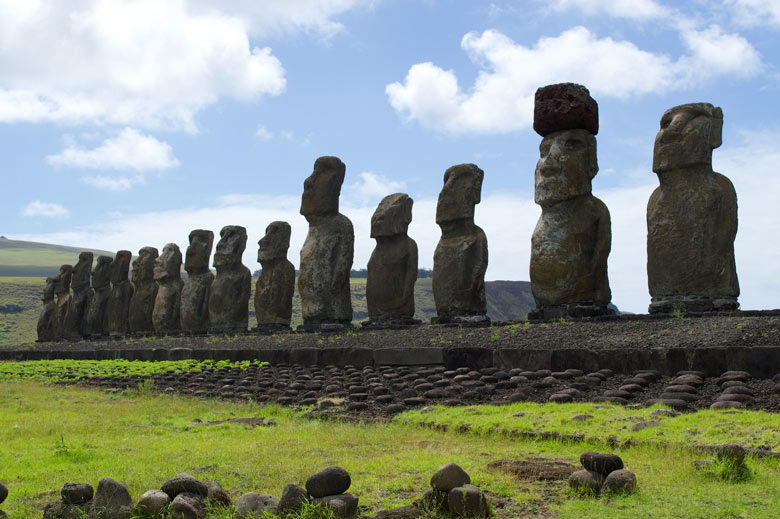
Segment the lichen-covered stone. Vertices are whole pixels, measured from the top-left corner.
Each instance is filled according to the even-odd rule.
[[[144,247],[139,250],[139,255],[132,263],[131,279],[134,287],[133,295],[130,301],[128,316],[128,324],[130,332],[139,333],[149,333],[154,331],[152,315],[158,290],[158,285],[154,278],[154,266],[159,254],[157,249],[153,247]]]
[[[343,493],[345,494],[331,495],[313,499],[313,502],[328,507],[332,511],[335,518],[344,519],[352,518],[356,516],[359,499],[356,495],[349,493]]]
[[[597,103],[590,95],[588,89],[581,85],[570,83],[560,83],[539,88],[535,93],[534,116],[533,129],[543,137],[557,131],[575,129],[583,129],[594,135],[598,133],[599,124]]]
[[[204,519],[206,514],[206,510],[200,495],[184,492],[177,495],[172,501],[169,510],[171,519]]]
[[[213,231],[198,229],[190,232],[184,267],[189,276],[184,280],[181,295],[181,314],[180,318],[182,330],[191,333],[205,333],[209,326],[209,315],[208,310],[210,289],[214,279],[214,275],[209,268],[209,260],[212,252],[214,235]]]
[[[236,332],[245,331],[248,326],[248,306],[251,290],[251,273],[247,267],[242,264],[241,259],[246,246],[247,236],[245,227],[229,225],[222,228],[214,257],[214,266],[217,270],[217,274],[211,286],[209,296],[209,314],[210,330],[217,332]]]
[[[635,474],[631,471],[626,469],[619,469],[609,473],[609,474],[605,479],[602,486],[602,492],[609,493],[622,493],[629,494],[635,492],[637,483]]]
[[[169,243],[164,246],[162,254],[155,260],[154,271],[154,280],[159,285],[152,314],[153,329],[158,333],[174,333],[180,331],[181,295],[183,284],[180,272],[182,261],[182,257],[179,247],[174,243]]]
[[[255,313],[258,327],[289,327],[292,314],[292,303],[295,285],[295,269],[293,265],[287,258],[287,252],[290,244],[291,228],[287,222],[275,221],[266,228],[264,237],[259,240],[258,261],[262,266],[262,270],[256,284],[254,302]]]
[[[52,277],[47,277],[45,283],[42,300],[43,306],[37,325],[37,336],[39,342],[43,342],[52,341],[55,337],[56,316],[55,289],[56,278]]]
[[[582,494],[595,495],[599,493],[604,482],[605,476],[597,472],[585,469],[572,473],[568,481],[570,488],[577,492]]]
[[[240,518],[259,518],[268,512],[275,513],[279,504],[279,500],[272,496],[255,492],[249,492],[237,498],[234,504],[236,512],[236,516]]]
[[[128,318],[129,312],[129,304],[134,292],[134,288],[128,278],[128,273],[132,255],[130,251],[126,250],[122,250],[117,252],[114,260],[111,264],[111,272],[110,276],[112,285],[106,312],[107,325],[109,335],[114,336],[124,336],[129,330]]]
[[[90,293],[90,282],[93,260],[93,254],[90,252],[80,252],[77,264],[73,266],[73,272],[71,282],[71,298],[70,298],[64,334],[67,338],[74,339],[82,338],[85,334],[86,316]]]
[[[91,281],[91,289],[86,318],[85,333],[89,336],[103,336],[108,334],[107,309],[111,291],[110,281],[111,267],[114,259],[109,256],[99,256],[95,267],[92,272]]]

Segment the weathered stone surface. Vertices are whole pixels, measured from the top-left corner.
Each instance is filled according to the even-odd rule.
[[[739,289],[733,245],[737,230],[737,199],[734,187],[727,177],[712,171],[712,151],[722,143],[723,112],[709,103],[692,103],[671,108],[664,113],[654,147],[653,170],[658,176],[660,185],[649,198],[647,209],[647,264],[648,282],[651,299],[650,312],[671,312],[678,308],[687,311],[730,310],[738,308]]]
[[[202,498],[200,495],[187,492],[183,492],[178,494],[172,501],[170,507],[170,519],[203,519],[206,513],[206,509],[202,502]]]
[[[55,337],[56,315],[55,291],[56,278],[47,276],[42,298],[43,306],[37,325],[37,336],[39,342],[52,341]]]
[[[72,265],[62,265],[59,270],[59,274],[56,278],[54,290],[56,298],[54,329],[55,338],[64,338],[66,334],[67,315],[70,303],[70,285],[72,277]]]
[[[86,505],[69,504],[62,501],[59,501],[47,504],[44,509],[43,519],[83,519],[88,512],[88,506]],[[0,518],[4,519],[4,515],[0,513]]]
[[[164,492],[172,499],[177,495],[184,492],[195,494],[203,498],[208,497],[208,487],[191,475],[186,473],[180,473],[164,483],[161,487],[162,491]]]
[[[590,95],[588,89],[581,85],[570,83],[560,83],[539,88],[535,93],[534,116],[533,129],[543,137],[560,130],[584,129],[595,136],[598,132],[599,124],[597,103]]]
[[[61,490],[61,496],[64,503],[71,504],[83,504],[91,500],[94,495],[94,490],[91,484],[85,483],[75,484],[77,483],[66,483]]]
[[[298,283],[304,327],[316,328],[326,323],[349,323],[352,319],[352,310],[349,277],[354,251],[354,232],[352,224],[348,218],[338,212],[340,190],[345,176],[345,165],[336,157],[320,157],[315,161],[313,173],[305,180],[300,213],[309,221],[309,230],[301,251]]]
[[[8,495],[8,488],[2,483],[0,483],[0,504],[2,504],[6,499]]]
[[[467,483],[466,485],[455,487],[448,494],[447,498],[449,511],[456,516],[475,517],[488,517],[490,514],[490,508],[486,497],[483,491],[478,487]]]
[[[162,514],[171,501],[170,497],[164,492],[160,490],[154,489],[145,492],[139,499],[136,505],[136,509],[142,514],[155,517]]]
[[[109,336],[123,336],[128,332],[129,326],[128,322],[129,306],[130,301],[134,292],[134,288],[128,279],[128,271],[132,255],[130,251],[126,250],[122,250],[117,252],[116,256],[111,265],[111,272],[110,277],[112,286],[107,306],[106,317]]]
[[[63,333],[68,338],[74,339],[81,338],[85,335],[86,316],[90,293],[90,282],[93,260],[93,254],[90,252],[80,252],[77,264],[73,266],[73,273],[71,283],[71,289],[72,293],[69,303],[65,328]]]
[[[209,268],[209,260],[212,252],[214,235],[212,231],[199,229],[190,232],[184,267],[189,276],[184,280],[181,295],[181,328],[185,331],[193,333],[205,333],[209,326],[209,316],[208,312],[210,288],[214,280],[214,275]]]
[[[114,259],[109,256],[99,256],[95,267],[92,272],[90,298],[88,304],[86,319],[85,333],[90,336],[100,336],[108,334],[107,309],[111,291],[110,281],[111,267]]]
[[[632,471],[625,469],[621,469],[610,472],[609,474],[605,479],[602,486],[602,492],[623,493],[633,493],[636,488],[636,476]]]
[[[275,513],[279,504],[279,500],[272,496],[264,494],[260,494],[255,492],[249,492],[237,498],[235,502],[236,516],[242,518],[260,517],[266,512],[270,512]]]
[[[246,246],[247,235],[244,226],[224,226],[220,232],[220,240],[217,245],[214,257],[214,264],[217,274],[211,286],[209,296],[209,326],[212,331],[221,332],[228,332],[245,331],[248,326],[248,306],[251,290],[251,273],[248,268],[241,263],[241,258]]]
[[[289,484],[283,490],[277,509],[277,513],[281,515],[282,514],[291,513],[300,511],[305,503],[308,502],[309,498],[307,491],[303,488],[297,485]]]
[[[313,503],[325,505],[333,511],[333,515],[338,518],[351,518],[356,516],[359,499],[356,495],[348,493],[333,495],[329,495],[319,498],[314,499]]]
[[[416,242],[407,235],[408,226],[412,219],[412,209],[413,201],[408,195],[399,193],[387,196],[380,203],[372,217],[371,224],[371,237],[376,239],[377,243],[368,263],[366,287],[366,300],[369,317],[373,322],[392,321],[402,324],[406,322],[410,323],[415,313],[414,296],[414,286],[417,278],[418,264],[418,251]]]
[[[295,269],[293,265],[287,258],[287,252],[290,244],[291,228],[287,222],[275,221],[266,228],[264,237],[259,240],[258,261],[262,266],[262,270],[257,282],[255,290],[254,305],[257,323],[259,328],[274,326],[289,327],[292,314],[292,305],[295,283]]]
[[[472,483],[470,477],[459,465],[450,462],[438,468],[431,477],[430,483],[433,489],[439,491],[448,492],[454,488]]]
[[[585,469],[572,473],[568,481],[571,488],[578,492],[586,494],[597,494],[600,492],[605,476],[597,472]]]
[[[180,273],[182,261],[182,257],[179,247],[174,243],[169,243],[164,246],[162,254],[155,260],[154,271],[154,279],[159,288],[155,300],[152,315],[154,330],[158,333],[175,333],[181,330],[180,320],[181,310],[181,295],[183,284]]]
[[[585,469],[600,473],[605,476],[615,470],[623,469],[623,463],[621,457],[611,453],[589,452],[591,451],[583,453],[580,457],[580,462]]]
[[[208,481],[206,485],[208,489],[207,499],[211,502],[215,503],[221,506],[229,506],[232,504],[232,500],[227,491],[223,488],[219,482],[215,481]]]
[[[719,460],[728,459],[732,461],[737,465],[743,465],[746,454],[745,448],[740,445],[735,443],[729,443],[717,447],[716,454]]]
[[[445,511],[448,509],[447,492],[431,489],[423,493],[422,497],[417,501],[415,503],[418,507],[425,510],[434,512],[437,511]]]
[[[132,501],[131,497],[126,487],[109,477],[104,477],[100,481],[89,511],[88,519],[127,519],[131,518]],[[125,269],[125,281],[126,279],[127,269]]]
[[[488,262],[487,239],[482,229],[474,224],[474,209],[481,199],[481,190],[484,172],[473,164],[462,164],[448,168],[444,176],[444,185],[439,195],[435,222],[442,228],[442,236],[435,250],[432,285],[439,322],[456,322],[462,319],[466,321],[474,320],[487,321],[484,276]]]
[[[131,279],[134,287],[134,291],[130,303],[128,315],[128,324],[130,332],[139,333],[149,333],[154,331],[152,315],[158,290],[158,285],[154,277],[155,263],[160,253],[153,247],[144,247],[139,250],[138,257],[132,263]]]
[[[306,481],[305,486],[307,491],[312,497],[317,498],[332,495],[343,494],[348,490],[351,484],[351,479],[349,473],[343,468],[336,466],[330,466],[309,477]]]

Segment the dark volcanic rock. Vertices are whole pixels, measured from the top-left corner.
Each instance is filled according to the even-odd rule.
[[[305,485],[306,489],[311,496],[315,498],[346,493],[351,484],[351,479],[349,474],[345,469],[335,466],[330,466],[315,474],[307,479]]]

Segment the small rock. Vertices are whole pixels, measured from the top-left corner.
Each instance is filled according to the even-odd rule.
[[[351,484],[351,479],[349,474],[345,469],[335,466],[330,466],[315,474],[308,478],[305,484],[305,488],[312,497],[317,498],[327,496],[342,494],[348,490]]]
[[[661,416],[674,417],[679,416],[680,413],[666,409],[656,409],[650,413],[652,417],[653,416]]]
[[[224,489],[218,481],[210,481],[206,483],[208,490],[207,499],[212,502],[222,506],[229,506],[232,504],[232,500],[229,494]]]
[[[586,421],[594,418],[593,417],[592,415],[585,414],[581,414],[583,415],[577,415],[571,418],[571,421]]]
[[[444,492],[448,492],[454,488],[462,486],[471,483],[470,477],[461,467],[454,463],[447,463],[436,470],[431,478],[430,483],[433,489]]]
[[[754,397],[752,395],[736,393],[730,394],[722,394],[718,397],[717,401],[731,401],[745,403],[745,404],[750,403],[754,401]]]
[[[356,495],[348,493],[336,495],[330,495],[314,499],[314,503],[323,504],[332,510],[335,517],[340,518],[351,518],[356,515],[359,499]]]
[[[208,497],[208,489],[206,485],[187,473],[181,473],[164,483],[161,488],[172,500],[180,493],[185,492],[196,494],[204,498]]]
[[[568,481],[571,488],[579,493],[595,495],[599,493],[605,477],[601,474],[590,470],[584,469],[572,473]]]
[[[308,494],[305,489],[297,485],[289,484],[283,490],[277,509],[277,513],[281,515],[292,512],[299,512],[302,508],[304,503],[308,502]]]
[[[172,500],[170,507],[170,519],[204,519],[206,511],[201,500],[201,495],[188,492],[181,492]]]
[[[556,393],[551,395],[548,400],[555,403],[569,403],[573,401],[573,396],[569,394],[561,393]]]
[[[8,495],[8,488],[2,483],[0,483],[0,504],[4,502]]]
[[[745,386],[730,386],[723,391],[722,394],[742,394],[751,396],[755,396],[752,390]]]
[[[617,455],[609,453],[591,452],[584,452],[580,457],[580,462],[585,469],[596,472],[605,476],[612,472],[612,471],[622,469],[624,465],[622,459]]]
[[[634,492],[636,488],[636,476],[632,471],[624,469],[612,471],[605,479],[602,486],[602,492],[619,493],[625,493],[629,494]]]
[[[478,487],[467,483],[466,485],[455,487],[447,495],[448,508],[455,516],[478,517],[488,517],[490,514],[490,508],[486,497],[483,491]]]
[[[744,403],[735,401],[725,400],[719,400],[715,402],[709,407],[712,409],[745,408],[746,407]]]
[[[131,516],[132,504],[132,499],[126,487],[120,483],[109,477],[105,477],[100,480],[89,511],[88,519],[129,519]]]
[[[697,470],[704,470],[708,469],[714,464],[714,460],[693,460],[692,463],[693,467]]]
[[[636,432],[647,428],[656,427],[662,425],[662,422],[651,421],[649,422],[641,422],[637,423],[632,426],[632,431]]]
[[[82,504],[92,500],[94,493],[93,487],[87,483],[75,484],[77,483],[66,483],[61,490],[62,501],[67,504]],[[0,497],[2,497],[2,492],[0,492]]]
[[[743,465],[746,453],[745,449],[741,445],[734,443],[729,443],[717,447],[716,452],[717,457],[721,460],[726,459],[730,459],[737,465]]]
[[[250,492],[238,497],[235,501],[235,508],[237,517],[244,517],[248,518],[252,517],[257,518],[261,517],[266,512],[270,512],[275,513],[279,504],[279,500],[272,496],[264,494],[260,494],[255,492]]]
[[[163,513],[170,503],[170,499],[167,493],[160,490],[154,489],[145,492],[138,501],[136,508],[141,514],[152,516],[157,516]]]

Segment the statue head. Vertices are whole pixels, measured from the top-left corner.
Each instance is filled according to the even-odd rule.
[[[79,254],[79,259],[76,265],[73,266],[73,275],[71,283],[71,289],[76,290],[89,286],[93,261],[93,253],[84,251]]]
[[[325,156],[319,158],[315,161],[313,173],[304,181],[304,186],[300,212],[308,221],[310,217],[338,213],[340,192],[345,176],[345,165],[338,157]]]
[[[110,282],[111,266],[114,259],[109,256],[99,256],[97,259],[97,263],[95,267],[92,271],[92,285],[93,289],[99,289],[107,287]]]
[[[675,169],[701,165],[711,165],[712,159],[712,150],[720,146],[722,141],[723,111],[709,103],[692,103],[678,106],[668,109],[661,118],[660,129],[656,136],[653,157],[653,172],[660,173]]]
[[[180,272],[182,261],[182,257],[181,252],[177,244],[173,243],[168,243],[163,248],[162,254],[154,260],[154,279],[159,281],[168,278],[176,278],[180,277]]]
[[[436,214],[436,223],[440,224],[446,222],[465,219],[473,219],[475,206],[481,199],[481,190],[484,173],[480,168],[473,164],[460,164],[447,169],[444,175],[444,184],[438,198]]]
[[[399,193],[386,196],[380,203],[371,218],[371,237],[373,238],[403,234],[407,233],[408,227],[412,220],[412,210],[413,200],[406,194]]]
[[[291,227],[287,222],[281,221],[275,221],[268,225],[265,231],[265,235],[258,242],[259,247],[258,252],[258,262],[268,261],[281,258],[286,258],[290,243],[291,231]]]
[[[158,256],[158,250],[153,247],[144,247],[139,250],[139,257],[132,261],[132,282],[135,284],[152,281],[154,278],[154,273],[155,261]]]
[[[57,278],[53,277],[47,277],[45,280],[45,285],[42,300],[45,302],[49,302],[53,301],[55,292],[55,288],[57,280]]]
[[[199,229],[191,231],[189,235],[189,245],[186,251],[186,256],[184,268],[191,275],[202,273],[208,270],[210,257],[212,252],[214,235],[213,231]]]
[[[110,279],[112,284],[117,284],[128,280],[128,275],[130,263],[133,254],[127,250],[121,250],[117,252],[114,260],[111,265],[111,270]]]
[[[591,192],[591,181],[598,171],[595,136],[587,130],[580,129],[558,131],[545,136],[540,145],[540,156],[535,171],[535,202],[542,206],[547,206],[583,195]]]
[[[60,295],[69,293],[73,270],[73,267],[70,265],[62,265],[59,270],[59,274],[56,278],[54,290],[56,294]]]
[[[215,267],[235,265],[240,264],[242,255],[245,249],[247,238],[246,228],[240,226],[224,226],[220,232],[220,239],[217,245],[213,263]]]

